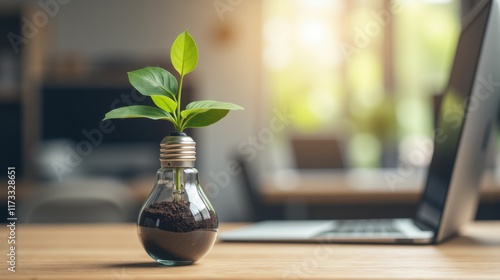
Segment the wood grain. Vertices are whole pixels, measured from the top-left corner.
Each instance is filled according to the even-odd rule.
[[[99,225],[20,225],[17,230],[17,265],[15,273],[7,272],[6,261],[1,262],[0,279],[45,279],[49,280],[93,279],[293,279],[500,279],[500,222],[479,222],[465,228],[462,235],[438,246],[378,245],[302,244],[242,243],[216,243],[211,252],[204,258],[194,265],[182,267],[166,267],[158,265],[144,252],[137,238],[135,225],[129,224]],[[221,230],[242,226],[240,224],[222,225]],[[5,261],[5,243],[1,240],[1,252]],[[6,236],[6,227],[2,226],[2,239]]]

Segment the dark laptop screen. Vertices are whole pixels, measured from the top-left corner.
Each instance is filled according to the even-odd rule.
[[[435,133],[434,152],[430,166],[426,185],[423,196],[417,211],[417,220],[422,222],[436,230],[439,225],[444,207],[459,145],[469,97],[473,87],[475,76],[488,19],[489,12],[491,8],[491,1],[462,29],[458,44],[448,86],[442,101]]]

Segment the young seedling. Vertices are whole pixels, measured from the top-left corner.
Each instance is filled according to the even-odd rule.
[[[243,108],[235,104],[226,102],[220,102],[211,100],[195,101],[188,104],[183,111],[181,108],[182,88],[185,75],[191,72],[196,68],[198,61],[198,51],[197,46],[193,38],[186,30],[177,37],[172,45],[170,54],[172,65],[179,74],[179,83],[173,75],[163,68],[157,67],[147,67],[134,71],[128,72],[128,78],[133,87],[141,94],[145,96],[150,96],[152,100],[157,107],[141,105],[137,105],[119,108],[112,110],[106,114],[103,120],[131,118],[146,118],[154,120],[165,120],[171,122],[174,126],[176,132],[182,132],[187,128],[195,128],[208,126],[217,122],[223,118],[232,110],[242,110]],[[176,190],[181,191],[180,180],[177,180]],[[176,169],[176,175],[178,179],[180,176],[180,169]]]

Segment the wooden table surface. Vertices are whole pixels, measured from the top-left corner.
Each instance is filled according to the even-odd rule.
[[[45,279],[49,280],[93,279],[287,279],[486,279],[500,279],[500,222],[477,222],[464,228],[460,236],[438,246],[382,245],[299,244],[243,243],[216,243],[210,253],[194,265],[181,267],[166,267],[158,265],[146,255],[137,238],[135,224],[94,225],[18,225],[16,232],[16,273],[7,272],[5,239],[7,235],[6,227],[2,226],[1,252],[2,256],[0,279]],[[239,225],[222,225],[221,230],[238,227]]]

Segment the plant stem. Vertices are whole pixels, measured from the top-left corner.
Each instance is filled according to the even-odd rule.
[[[177,123],[176,128],[176,129],[178,132],[182,132],[182,125],[181,106],[181,95],[182,91],[183,81],[184,76],[182,74],[180,77],[180,81],[178,86],[177,99],[176,118]]]
[[[182,199],[181,195],[182,191],[182,186],[181,177],[182,169],[180,168],[175,168],[175,173],[176,177],[175,184],[174,197],[174,201],[181,201]]]
[[[182,132],[182,126],[181,105],[181,96],[182,92],[183,80],[184,76],[182,74],[180,77],[180,81],[178,86],[177,99],[177,105],[175,117],[176,122],[176,128],[177,132]],[[177,200],[181,200],[181,189],[182,185],[181,180],[181,175],[182,169],[180,168],[175,168],[176,178],[175,191],[176,189],[176,195],[174,195],[174,201]]]

